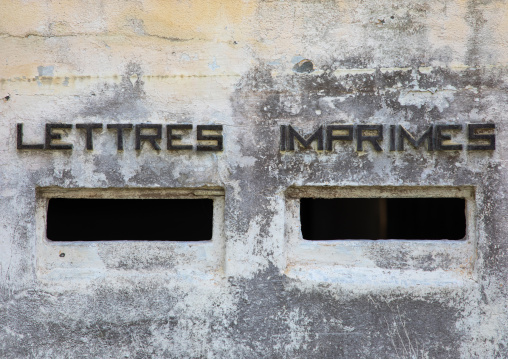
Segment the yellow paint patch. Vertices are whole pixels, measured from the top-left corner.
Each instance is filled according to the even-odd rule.
[[[159,36],[177,41],[210,39],[232,40],[237,35],[245,36],[245,30],[240,31],[240,28],[244,29],[248,19],[252,16],[257,6],[257,2],[227,1],[216,0],[212,1],[169,1],[165,2],[150,0],[144,3],[142,8],[128,7],[117,13],[115,19],[111,21],[114,26],[142,34]]]
[[[0,27],[0,33],[6,34],[23,36],[31,32],[44,31],[44,29],[47,18],[46,14],[47,4],[42,1],[9,1],[0,1],[0,12],[1,16]]]

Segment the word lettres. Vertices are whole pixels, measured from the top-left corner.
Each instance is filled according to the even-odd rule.
[[[223,146],[222,125],[196,125],[196,135],[197,144],[195,147],[190,144],[182,144],[179,142],[189,135],[189,132],[193,130],[193,124],[169,124],[165,126],[167,150],[223,151]],[[124,137],[125,133],[134,129],[135,135],[135,150],[141,150],[143,143],[147,143],[154,150],[160,151],[163,134],[163,125],[159,124],[107,124],[106,128],[111,131],[116,133],[117,151],[124,151]],[[44,143],[36,144],[28,144],[24,143],[23,134],[23,123],[17,123],[17,150],[72,150],[74,146],[70,143],[62,143],[62,131],[72,129],[74,125],[61,123],[53,123],[45,125]],[[75,128],[79,130],[84,134],[86,141],[86,150],[93,150],[93,134],[104,127],[102,123],[84,123],[82,124],[76,124]]]
[[[364,151],[365,143],[376,151],[383,151],[382,145],[384,138],[385,127],[389,128],[387,146],[389,151],[404,151],[406,143],[416,149],[425,144],[427,151],[460,150],[466,149],[467,151],[484,150],[495,150],[495,123],[470,123],[465,126],[458,124],[447,124],[431,125],[418,136],[411,133],[400,125],[333,125],[321,126],[312,134],[306,138],[300,134],[290,125],[280,125],[280,150],[287,152],[295,151],[295,142],[305,149],[312,149],[312,143],[316,143],[317,151],[333,151],[336,142],[346,143],[356,141],[356,151]],[[452,134],[466,130],[467,144],[452,142]]]

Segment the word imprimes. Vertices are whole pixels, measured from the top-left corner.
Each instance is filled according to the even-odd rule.
[[[466,149],[467,151],[484,150],[495,150],[495,123],[470,123],[465,126],[461,124],[442,124],[430,125],[419,137],[411,133],[401,125],[388,125],[388,145],[389,151],[404,151],[406,142],[414,148],[418,148],[426,142],[426,151],[461,150]],[[321,126],[313,133],[306,138],[301,135],[290,125],[280,125],[280,150],[286,152],[295,151],[295,142],[305,149],[312,149],[312,143],[317,142],[317,151],[333,151],[335,142],[340,141],[352,142],[356,139],[356,151],[364,151],[364,142],[369,143],[375,151],[383,151],[382,146],[385,125],[380,124],[372,125],[349,125],[333,125]],[[468,144],[453,143],[451,133],[456,133],[464,130],[466,128]]]

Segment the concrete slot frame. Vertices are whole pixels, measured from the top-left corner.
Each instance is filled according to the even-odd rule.
[[[219,187],[185,188],[85,188],[69,189],[50,187],[52,188],[37,188],[36,193],[37,198],[36,217],[36,251],[37,273],[41,280],[82,279],[88,277],[117,274],[125,275],[129,273],[136,275],[140,273],[165,274],[194,274],[222,271],[224,262],[224,189]],[[211,241],[89,241],[59,242],[51,241],[46,238],[46,221],[48,201],[52,198],[88,198],[133,199],[213,199],[213,228]]]
[[[286,274],[303,279],[349,283],[357,282],[372,285],[391,285],[395,284],[420,285],[424,284],[439,285],[460,285],[463,281],[474,280],[477,242],[477,213],[474,186],[450,187],[408,187],[382,186],[378,187],[356,186],[335,187],[315,186],[289,187],[286,193],[286,224],[285,228],[287,263]],[[382,240],[338,240],[312,241],[304,240],[301,233],[300,214],[300,198],[317,198],[464,198],[466,203],[466,237],[462,240]]]

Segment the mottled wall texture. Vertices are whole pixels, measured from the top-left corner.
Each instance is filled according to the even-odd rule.
[[[503,358],[508,358],[508,167],[508,2],[504,0],[288,0],[86,0],[0,0],[0,358]],[[214,199],[213,239],[206,242],[159,241],[53,242],[46,240],[45,221],[48,197],[106,198],[210,198]],[[300,228],[299,197],[465,197],[467,204],[467,234],[465,240],[348,240],[321,242],[303,240]],[[319,135],[305,148],[295,139],[293,152],[280,140],[282,131],[293,129],[304,138],[333,125],[353,125],[353,140],[334,140],[331,149],[319,149]],[[135,129],[124,131],[124,150],[117,149],[117,133],[106,125],[150,124],[163,125],[159,151],[146,140],[137,151]],[[404,151],[390,148],[390,127],[420,136],[427,128],[454,125],[441,131],[453,141],[434,134],[434,151],[428,151],[426,139],[415,149],[406,138]],[[222,125],[223,150],[196,151],[196,143],[217,145],[217,141],[197,141],[197,125]],[[191,124],[194,129],[179,143],[193,144],[194,150],[168,150],[166,125]],[[495,149],[468,150],[468,144],[490,146],[489,140],[468,140],[468,124],[494,124],[496,128],[481,128],[473,134],[495,134]],[[384,138],[363,142],[363,150],[357,150],[358,125],[381,125]],[[93,149],[87,149],[86,130],[75,127],[89,122],[103,125],[92,132]],[[71,128],[54,130],[47,139],[46,124],[63,124]],[[52,149],[52,145],[73,144],[73,150]],[[366,130],[362,135],[378,136],[380,131]],[[22,145],[18,124],[23,124]],[[463,147],[447,147],[452,141]]]

